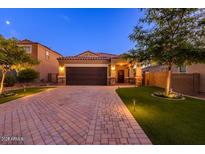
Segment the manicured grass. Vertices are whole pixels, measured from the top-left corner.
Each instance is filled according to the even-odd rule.
[[[121,88],[116,90],[119,95],[135,118],[148,136],[153,144],[205,144],[205,101],[190,98],[186,98],[186,100],[180,100],[174,101],[161,98],[152,97],[151,95],[153,92],[161,90],[161,89],[153,87],[142,87],[140,88]],[[134,97],[136,100],[136,109],[134,113],[134,110],[132,100]]]
[[[0,98],[0,104],[5,103],[9,101],[13,100],[26,96],[34,94],[40,92],[53,88],[55,87],[36,87],[32,88],[26,88],[26,89],[25,93],[23,89],[9,91],[14,93],[17,95],[11,96]]]

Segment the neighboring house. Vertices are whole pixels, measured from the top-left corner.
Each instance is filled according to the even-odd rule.
[[[75,56],[62,57],[58,58],[59,64],[60,65],[59,70],[59,83],[62,83],[68,85],[107,85],[124,84],[122,83],[130,84],[134,84],[141,85],[141,67],[133,66],[132,66],[125,60],[120,57],[120,55],[117,55],[105,53],[95,53],[90,51],[87,51]]]
[[[18,44],[18,46],[20,46],[24,47],[27,52],[35,59],[36,59],[41,63],[35,66],[34,65],[34,69],[40,73],[39,81],[44,82],[49,82],[53,79],[51,79],[52,75],[57,76],[59,65],[57,59],[58,58],[62,55],[46,46],[40,43],[31,41],[26,39],[21,41]]]
[[[196,84],[198,84],[199,85],[194,85],[193,83],[194,88],[198,88],[198,91],[202,93],[205,93],[205,64],[193,64],[191,65],[183,66],[179,67],[175,66],[172,67],[173,78],[174,78],[173,80],[180,77],[181,78],[180,82],[176,83],[177,84],[172,86],[176,87],[177,86],[182,88],[183,82],[184,82],[184,89],[188,89],[191,87],[187,87],[191,85],[191,82]],[[143,72],[158,72],[158,73],[167,71],[167,67],[164,65],[156,65],[154,66],[149,66],[142,69]],[[190,77],[193,76],[193,78]],[[159,78],[158,81],[160,80]],[[174,81],[172,82],[175,83]],[[188,82],[189,81],[190,81],[190,83]],[[189,80],[188,79],[189,77]]]

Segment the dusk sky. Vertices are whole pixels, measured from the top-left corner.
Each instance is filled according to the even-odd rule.
[[[86,50],[90,50],[96,52],[106,52],[110,53],[119,54],[125,52],[135,46],[128,38],[129,34],[131,34],[135,25],[137,24],[138,19],[142,16],[142,12],[137,9],[0,9],[0,34],[7,38],[11,37],[15,37],[18,39],[29,39],[35,42],[39,42],[55,50],[65,56],[68,55],[75,55],[82,52]]]

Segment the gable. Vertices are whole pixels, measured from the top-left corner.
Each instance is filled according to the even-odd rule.
[[[82,53],[76,56],[80,57],[98,57],[96,54],[90,51],[86,51]]]
[[[25,39],[18,42],[21,43],[23,43],[32,44],[36,42],[33,42],[27,39]]]

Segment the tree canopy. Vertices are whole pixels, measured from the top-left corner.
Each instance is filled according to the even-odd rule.
[[[14,38],[9,39],[5,39],[4,37],[0,35],[0,65],[2,66],[6,66],[10,69],[14,69],[16,67],[14,66],[23,65],[31,65],[38,64],[38,61],[33,59],[29,54],[27,54],[23,47],[21,47],[17,46],[18,42],[18,40]]]
[[[166,96],[169,96],[170,92],[171,74],[171,69],[173,65],[185,65],[195,63],[205,63],[205,9],[181,8],[175,8],[163,9],[159,9],[143,9],[144,15],[139,21],[133,32],[129,37],[133,41],[136,43],[135,48],[129,51],[124,55],[127,60],[131,59],[139,62],[146,63],[153,63],[157,64],[166,65],[168,69],[167,81],[166,86]]]
[[[0,35],[0,69],[2,74],[0,88],[0,94],[4,93],[3,92],[4,82],[6,74],[9,70],[15,69],[17,70],[23,67],[27,66],[31,66],[39,63],[38,62],[38,61],[34,59],[25,51],[23,47],[19,47],[18,44],[18,40],[14,38],[9,39],[5,39],[4,37]]]
[[[144,13],[144,17],[142,17],[137,25],[134,29],[133,33],[128,37],[137,44],[133,50],[137,53],[139,61],[154,61],[160,64],[164,64],[169,66],[174,64],[179,65],[203,62],[205,61],[205,9],[177,9],[172,8],[168,9],[143,9]]]

